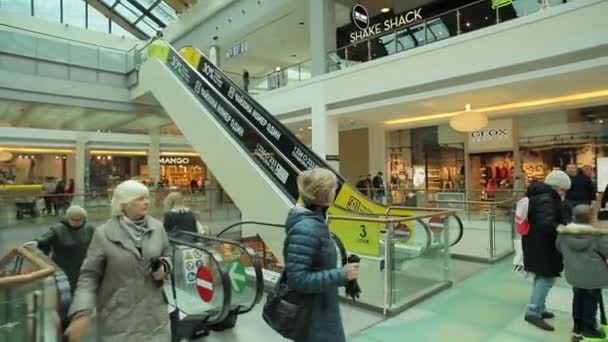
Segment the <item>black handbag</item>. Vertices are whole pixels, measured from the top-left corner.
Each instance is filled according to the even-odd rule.
[[[286,271],[283,270],[279,279],[273,290],[267,296],[263,309],[262,315],[263,319],[271,328],[284,337],[292,340],[304,338],[307,334],[310,326],[313,300],[314,295],[301,293],[289,288],[287,281]],[[285,260],[288,241],[287,236],[284,241],[283,251]]]
[[[289,288],[286,277],[286,272],[283,271],[280,278],[275,287],[267,296],[266,303],[264,304],[262,316],[265,322],[275,331],[285,338],[293,340],[306,337],[310,324],[312,309],[312,295],[300,293]]]

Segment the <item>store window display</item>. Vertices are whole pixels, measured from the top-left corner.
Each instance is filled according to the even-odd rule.
[[[489,153],[470,155],[471,167],[471,183],[480,189],[480,193],[471,194],[474,198],[484,200],[500,200],[509,195],[509,190],[513,189],[514,175],[514,163],[512,155],[509,151],[505,153]]]

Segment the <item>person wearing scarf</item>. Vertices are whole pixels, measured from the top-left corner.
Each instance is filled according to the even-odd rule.
[[[136,181],[129,180],[122,183],[114,189],[111,203],[112,217],[95,231],[84,262],[81,269],[73,301],[68,314],[71,320],[65,334],[70,342],[79,342],[86,334],[91,321],[92,313],[97,309],[97,342],[129,342],[133,341],[164,342],[171,340],[170,324],[166,301],[162,293],[162,283],[171,270],[171,253],[168,238],[161,222],[148,215],[149,201],[149,191],[144,185]]]

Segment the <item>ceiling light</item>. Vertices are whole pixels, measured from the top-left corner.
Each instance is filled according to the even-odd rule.
[[[33,155],[31,155],[31,159],[35,159],[35,156]]]
[[[0,150],[0,162],[5,162],[11,160],[13,156],[10,152],[6,151]]]
[[[55,159],[59,159],[59,156],[55,156]]]
[[[605,123],[604,122],[604,120],[602,119],[598,119],[598,123],[601,124]]]
[[[389,9],[391,8],[385,7],[380,10],[382,13],[387,13],[391,10]]]
[[[304,131],[304,128],[299,128],[300,133],[301,132]]]
[[[608,89],[597,91],[571,95],[567,95],[550,98],[526,101],[511,103],[500,105],[478,108],[478,111],[487,113],[492,112],[504,112],[517,109],[531,108],[577,101],[588,100],[598,98],[608,97]],[[404,118],[385,121],[384,123],[388,125],[403,124],[426,121],[450,118],[463,113],[460,111],[458,112],[451,112]]]
[[[463,132],[468,133],[478,131],[488,125],[488,118],[486,114],[481,112],[475,111],[471,111],[469,103],[468,105],[467,103],[465,111],[451,118],[449,123],[451,128],[459,132]]]
[[[306,129],[311,130],[312,130],[312,127],[310,126]]]
[[[466,24],[467,27],[470,27],[471,25],[468,21]]]

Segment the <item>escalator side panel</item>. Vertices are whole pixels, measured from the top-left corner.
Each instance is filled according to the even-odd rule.
[[[230,138],[224,129],[207,109],[190,91],[184,83],[166,65],[156,58],[151,58],[141,65],[140,72],[140,86],[153,94],[188,140],[191,146],[197,151],[226,191],[244,214],[243,219],[265,222],[283,222],[289,209],[293,206],[293,199],[286,195],[243,149],[237,142]],[[283,232],[265,229],[258,232],[272,250],[282,251]]]

